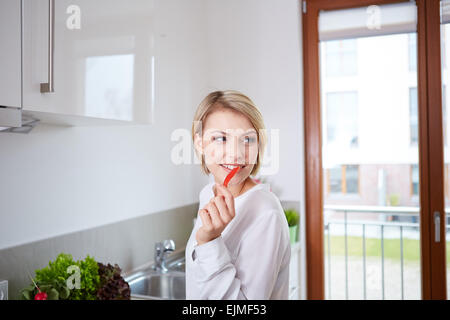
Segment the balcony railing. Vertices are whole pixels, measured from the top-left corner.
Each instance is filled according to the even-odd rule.
[[[344,225],[345,263],[345,298],[349,300],[349,292],[348,243],[348,226],[360,226],[362,233],[362,239],[363,281],[363,297],[367,300],[367,281],[366,258],[366,238],[367,226],[379,228],[379,237],[381,241],[381,296],[384,301],[385,297],[385,251],[384,253],[385,231],[386,227],[392,228],[398,228],[399,232],[400,250],[400,263],[401,299],[405,299],[404,272],[404,232],[406,228],[416,233],[418,238],[420,234],[419,227],[420,229],[419,218],[420,208],[416,207],[361,206],[324,205],[324,213],[331,211],[335,213],[340,212],[344,215],[343,219],[327,219],[325,213],[324,226],[327,250],[328,284],[328,298],[331,299],[331,262],[330,229],[331,225]],[[377,214],[379,221],[372,221],[364,219],[354,219],[348,220],[348,213]],[[405,219],[412,218],[415,222],[399,221],[387,221],[389,217],[400,220],[401,218]],[[446,217],[449,218],[450,209],[446,208]],[[449,224],[446,222],[446,229],[450,228]]]

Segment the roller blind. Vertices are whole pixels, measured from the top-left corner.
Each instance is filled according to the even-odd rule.
[[[443,24],[450,23],[450,1],[446,1],[448,0],[444,1],[441,1],[441,23]]]
[[[384,5],[368,6],[348,9],[324,11],[320,11],[319,16],[319,40],[322,41],[362,37],[416,32],[417,26],[417,9],[415,1]]]

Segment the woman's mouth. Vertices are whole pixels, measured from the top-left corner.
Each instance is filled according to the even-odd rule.
[[[232,169],[236,167],[236,165],[227,165],[227,166],[220,164],[221,167],[228,173],[232,171]],[[247,166],[244,165],[239,166],[241,167],[240,170],[241,170]]]

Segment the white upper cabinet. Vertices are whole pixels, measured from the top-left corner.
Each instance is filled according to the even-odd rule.
[[[70,116],[81,118],[116,120],[131,123],[151,123],[154,97],[154,28],[153,24],[154,0],[23,0],[23,110],[43,114]],[[20,2],[16,0],[7,0],[11,2]]]
[[[16,0],[1,0],[0,13],[0,39],[1,43],[0,56],[0,106],[21,108],[21,2]]]

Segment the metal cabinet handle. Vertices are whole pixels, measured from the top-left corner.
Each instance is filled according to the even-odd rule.
[[[440,242],[440,222],[441,218],[440,217],[440,213],[439,211],[435,211],[434,214],[435,233],[435,242],[438,243]]]
[[[53,79],[54,52],[54,27],[55,13],[54,15],[55,1],[53,0],[49,0],[49,18],[48,41],[48,83],[40,83],[40,93],[49,93],[54,92]]]

